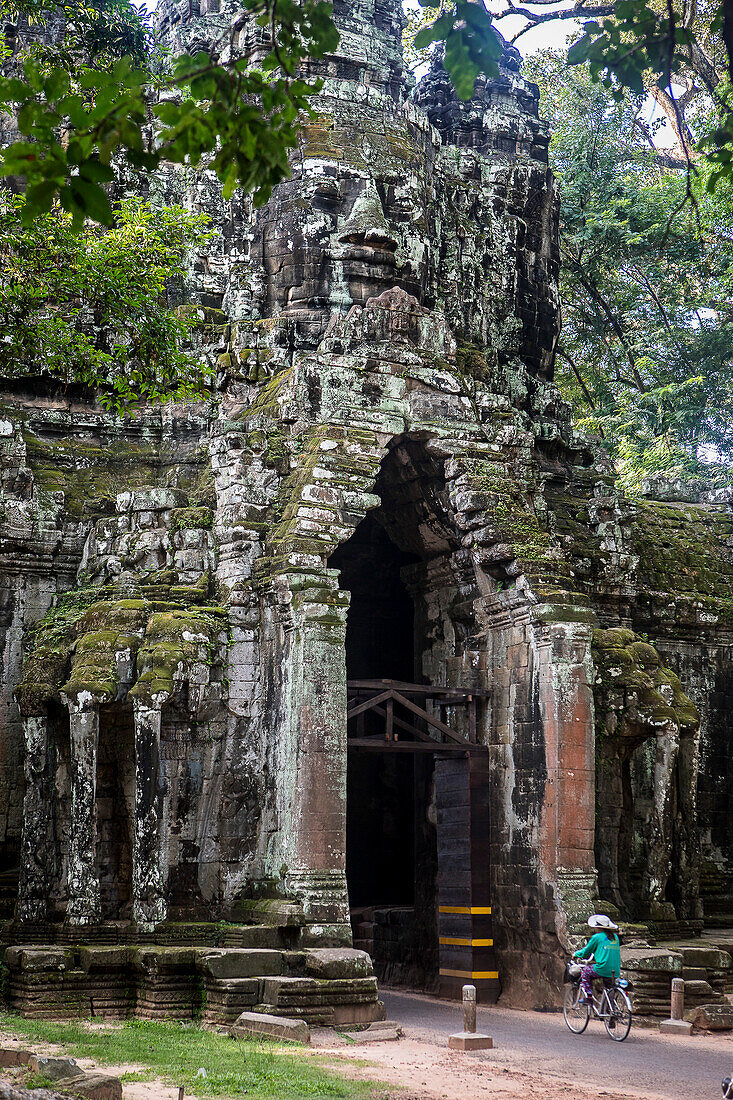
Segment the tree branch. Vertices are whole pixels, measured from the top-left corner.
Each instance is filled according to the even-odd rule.
[[[596,411],[596,405],[588,388],[578,369],[576,364],[569,354],[560,347],[558,347],[557,352],[558,356],[564,360],[570,367],[582,391],[591,411]],[[601,430],[601,437],[603,435]]]
[[[646,392],[646,387],[638,368],[635,354],[629,344],[621,322],[596,285],[592,278],[572,256],[568,256],[567,252],[563,250],[568,257],[574,269],[581,284],[605,317],[623,349],[634,379],[635,384],[641,393]]]
[[[533,7],[546,7],[554,9],[546,12],[533,11],[518,5],[513,0],[509,0],[508,6],[499,13],[493,13],[493,18],[497,20],[512,16],[525,19],[525,25],[509,39],[511,45],[534,27],[550,21],[567,20],[590,19],[612,15],[614,10],[614,3],[608,3],[594,4],[575,0],[571,7],[558,8],[559,0],[532,0]]]

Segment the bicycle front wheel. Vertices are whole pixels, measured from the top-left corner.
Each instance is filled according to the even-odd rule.
[[[630,1000],[627,994],[620,988],[608,993],[608,999],[613,1014],[604,1018],[604,1024],[609,1037],[618,1042],[624,1041],[629,1033],[632,1021],[632,1009]]]
[[[587,1028],[590,1017],[590,1005],[583,1003],[581,986],[566,984],[564,991],[563,1014],[567,1027],[576,1034],[580,1034]]]

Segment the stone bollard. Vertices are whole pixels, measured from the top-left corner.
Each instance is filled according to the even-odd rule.
[[[673,1020],[679,1020],[683,1019],[684,1009],[684,980],[679,978],[673,978],[671,984],[671,1014],[670,1018]]]
[[[477,1032],[476,986],[468,984],[463,986],[463,1032],[452,1034],[449,1038],[449,1048],[465,1051],[493,1048],[493,1041],[491,1037],[485,1034]]]
[[[476,1005],[476,988],[472,985],[464,985],[462,990],[463,1000],[463,1010],[464,1032],[471,1033],[476,1033],[477,1010]]]
[[[692,1024],[683,1019],[684,1011],[684,980],[680,978],[673,978],[671,984],[671,1013],[670,1018],[660,1023],[660,1032],[664,1034],[690,1035],[692,1031]]]

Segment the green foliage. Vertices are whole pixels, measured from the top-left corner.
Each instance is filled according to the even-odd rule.
[[[149,1078],[158,1078],[173,1086],[184,1086],[188,1095],[225,1100],[245,1096],[250,1100],[298,1100],[309,1097],[329,1097],[353,1100],[374,1096],[370,1083],[342,1079],[320,1065],[316,1059],[279,1048],[275,1044],[235,1039],[189,1024],[132,1020],[116,1026],[91,1027],[80,1021],[67,1022],[30,1020],[7,1014],[0,1017],[2,1029],[32,1042],[60,1044],[68,1056],[90,1058],[98,1065],[131,1065],[148,1068]]]
[[[552,125],[551,159],[562,185],[562,296],[564,324],[558,358],[558,378],[584,429],[603,433],[627,487],[634,489],[646,473],[657,471],[681,477],[703,473],[713,483],[731,480],[726,466],[733,457],[733,313],[729,305],[733,288],[733,204],[728,180],[710,196],[703,170],[694,184],[697,213],[686,203],[687,173],[662,167],[638,126],[642,97],[618,97],[594,80],[589,65],[569,69],[562,54],[548,52],[535,58],[526,70],[542,87],[542,111]]]
[[[0,109],[16,115],[21,138],[4,149],[0,172],[26,190],[25,223],[50,210],[55,199],[73,216],[74,229],[80,229],[85,217],[110,226],[115,218],[104,186],[114,179],[113,159],[122,155],[132,167],[150,172],[164,160],[197,166],[205,158],[223,183],[225,198],[238,186],[252,192],[257,206],[268,200],[274,186],[289,173],[288,153],[296,146],[300,116],[309,112],[309,98],[321,88],[321,80],[307,81],[297,75],[307,58],[319,58],[336,49],[338,36],[328,0],[243,0],[245,15],[267,30],[271,49],[257,68],[239,58],[223,64],[209,51],[167,59],[155,45],[144,8],[137,8],[128,0],[0,0],[0,13],[9,18],[21,13],[41,24],[48,32],[37,44],[14,58],[0,81]],[[479,71],[495,76],[502,46],[482,2],[458,0],[416,35],[418,49],[438,40],[445,43],[445,65],[461,98],[470,98]],[[419,0],[425,7],[441,7],[441,0]],[[12,45],[6,31],[6,54]]]
[[[6,196],[0,200],[0,318],[4,335],[0,345],[0,375],[9,378],[40,373],[101,389],[101,401],[108,409],[126,410],[142,402],[201,395],[208,382],[207,370],[184,349],[192,326],[190,313],[172,308],[165,302],[168,285],[183,276],[184,248],[207,239],[207,219],[175,207],[152,208],[138,199],[121,202],[112,229],[106,230],[87,224],[81,233],[74,232],[72,215],[55,209],[24,225],[18,215],[24,211],[24,200]]]
[[[157,67],[145,14],[126,0],[90,4],[95,17],[85,22],[86,3],[24,2],[26,9],[51,26],[55,14],[72,33],[63,32],[62,47],[41,44],[29,50],[11,74],[0,78],[0,109],[16,112],[21,137],[4,151],[0,174],[14,177],[26,187],[26,221],[50,210],[55,197],[73,215],[75,228],[80,228],[85,216],[110,226],[114,218],[104,186],[113,179],[112,158],[123,154],[132,166],[151,171],[163,160],[196,165],[208,154],[228,196],[236,185],[251,190],[258,205],[266,201],[275,185],[288,173],[288,151],[296,145],[298,117],[321,84],[296,78],[295,71],[307,56],[318,57],[335,48],[338,38],[327,0],[243,0],[250,17],[270,30],[271,49],[257,69],[240,59],[223,66],[209,52],[183,56]],[[95,41],[104,36],[105,49],[90,60]],[[130,34],[114,34],[121,21]]]
[[[650,71],[658,75],[662,86],[667,87],[674,72],[678,71],[681,65],[681,50],[692,43],[692,32],[672,3],[664,4],[661,11],[643,0],[616,0],[612,17],[587,21],[583,27],[583,34],[571,47],[568,53],[569,65],[587,64],[593,80],[603,76],[603,83],[617,100],[622,100],[625,88],[642,94],[645,87],[645,74]]]
[[[713,171],[706,173],[708,189],[714,190],[720,179],[733,178],[733,98],[728,80],[723,79],[725,69],[733,75],[733,12],[726,0],[712,0],[690,3],[686,0],[617,0],[611,16],[600,20],[592,19],[583,24],[583,34],[567,52],[570,65],[587,65],[593,79],[601,82],[619,103],[628,89],[639,94],[654,84],[667,92],[678,123],[684,127],[684,101],[697,88],[704,87],[717,112],[717,123],[703,139],[701,146]]]
[[[482,3],[473,2],[469,0],[455,0],[455,4],[445,7],[434,21],[417,32],[414,39],[414,48],[420,51],[433,43],[442,42],[445,46],[443,64],[451,79],[459,98],[466,100],[472,96],[476,79],[481,72],[491,77],[498,75],[498,63],[502,53],[502,42],[493,27],[491,17]],[[440,0],[417,0],[422,8],[441,8]]]

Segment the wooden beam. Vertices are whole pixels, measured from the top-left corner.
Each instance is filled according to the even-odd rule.
[[[393,718],[394,726],[399,729],[412,734],[419,740],[429,742],[433,744],[436,743],[433,738],[419,730],[414,726],[395,715]],[[374,711],[381,717],[386,719],[386,712],[381,706],[375,706]],[[359,730],[357,725],[357,736],[363,735]]]
[[[492,694],[489,689],[436,687],[432,685],[422,685],[387,679],[380,680],[347,680],[348,689],[357,691],[368,690],[378,690],[390,687],[404,694],[413,694],[437,697],[442,696],[453,698],[458,702],[467,702],[470,695],[479,698],[489,698]]]
[[[371,708],[376,704],[383,702],[394,697],[392,690],[387,690],[376,696],[356,705],[347,711],[347,720],[355,717]]]
[[[485,745],[449,744],[437,742],[423,742],[395,741],[387,742],[379,736],[374,738],[347,738],[347,748],[359,751],[392,752],[412,753],[463,754],[488,751]]]
[[[463,744],[469,743],[448,726],[406,698],[396,690],[392,692],[393,699],[417,715],[422,718],[429,724],[456,742]]]

